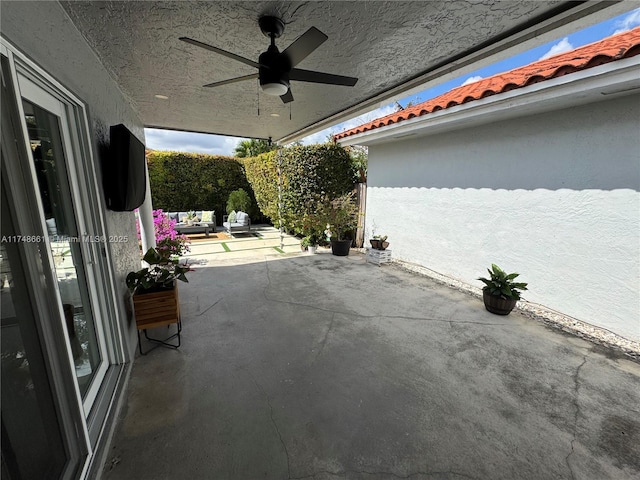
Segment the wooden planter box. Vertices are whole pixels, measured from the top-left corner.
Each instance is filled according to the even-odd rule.
[[[138,330],[146,330],[146,329],[180,322],[180,315],[178,289],[177,283],[172,290],[149,293],[136,293],[133,297],[134,310],[136,322]]]
[[[173,289],[158,292],[148,293],[138,293],[133,295],[133,302],[134,312],[138,334],[138,344],[141,354],[145,356],[148,351],[143,353],[140,331],[144,331],[144,335],[147,340],[157,345],[154,346],[163,346],[173,348],[178,348],[181,342],[180,335],[182,327],[179,304],[178,288],[176,282]],[[177,332],[162,340],[149,337],[146,330],[172,324],[177,324]],[[170,340],[177,337],[177,344],[167,343]]]

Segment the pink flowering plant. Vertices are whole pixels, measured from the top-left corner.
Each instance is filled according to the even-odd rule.
[[[156,247],[159,253],[164,257],[181,256],[190,251],[189,244],[189,240],[187,236],[182,234],[178,234],[175,229],[176,220],[171,219],[164,213],[162,209],[153,210],[154,221],[154,225],[156,240]]]

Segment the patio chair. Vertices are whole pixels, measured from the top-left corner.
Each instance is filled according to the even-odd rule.
[[[231,218],[234,221],[229,222],[229,215],[223,216],[223,227],[225,231],[231,236],[233,236],[233,233],[237,233],[241,232],[248,233],[251,231],[251,222],[250,218],[248,214],[240,211],[235,214],[235,220],[231,214]]]

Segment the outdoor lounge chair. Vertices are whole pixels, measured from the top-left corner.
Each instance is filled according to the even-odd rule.
[[[223,216],[223,228],[229,235],[233,236],[233,233],[245,232],[244,233],[250,232],[251,228],[251,222],[250,218],[248,214],[244,212],[237,212],[236,217],[234,222],[228,222],[228,215]]]

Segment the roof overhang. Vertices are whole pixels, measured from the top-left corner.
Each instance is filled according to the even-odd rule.
[[[640,56],[634,56],[527,86],[522,88],[484,98],[393,124],[346,137],[338,141],[343,145],[363,145],[370,146],[383,143],[394,142],[402,139],[439,134],[446,132],[509,119],[542,113],[605,100],[616,97],[640,93]]]
[[[420,90],[633,8],[630,3],[605,1],[581,2],[546,0],[526,2],[480,0],[476,2],[443,1],[291,2],[260,1],[230,2],[161,1],[129,2],[61,1],[69,17],[126,94],[145,125],[149,127],[259,138],[268,138],[287,143]],[[284,49],[310,27],[315,25],[330,38],[300,64],[301,68],[359,77],[356,87],[342,87],[293,82],[294,102],[285,106],[279,98],[257,93],[257,83],[250,81],[203,89],[204,84],[254,73],[254,68],[220,55],[179,41],[179,37],[188,36],[254,60],[267,48],[268,39],[259,32],[257,21],[261,14],[276,14],[287,22],[284,35],[277,40],[277,45]],[[170,97],[166,101],[154,97],[158,94]]]

